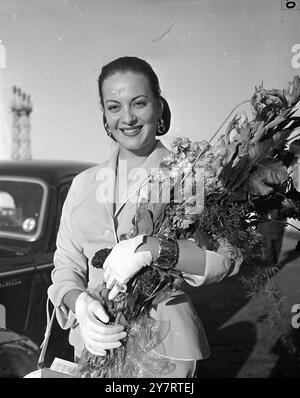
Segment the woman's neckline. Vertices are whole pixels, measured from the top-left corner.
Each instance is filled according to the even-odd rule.
[[[129,151],[125,151],[120,148],[119,147],[119,151],[117,159],[117,165],[119,165],[119,161],[126,161],[127,163],[127,167],[128,171],[135,168],[141,167],[149,156],[153,153],[158,144],[159,140],[156,140],[154,145],[153,146],[151,151],[146,155],[137,155]]]

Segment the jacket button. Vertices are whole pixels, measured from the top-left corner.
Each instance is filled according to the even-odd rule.
[[[106,230],[104,233],[105,236],[109,236],[110,234],[110,230]]]

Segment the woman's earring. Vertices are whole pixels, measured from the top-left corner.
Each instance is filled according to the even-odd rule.
[[[110,130],[107,122],[105,122],[104,127],[107,133],[108,137],[111,137],[112,135],[112,134]]]
[[[166,130],[164,120],[162,119],[158,121],[157,128],[157,134],[158,136],[163,135],[164,135]]]

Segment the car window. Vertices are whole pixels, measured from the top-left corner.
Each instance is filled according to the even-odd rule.
[[[22,239],[31,240],[35,239],[40,233],[42,226],[42,222],[44,217],[45,205],[47,190],[46,185],[41,181],[32,179],[12,177],[4,177],[0,176],[0,236],[5,237],[14,237]]]

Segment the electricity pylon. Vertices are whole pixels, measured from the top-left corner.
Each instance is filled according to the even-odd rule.
[[[12,122],[12,141],[11,158],[17,160],[32,160],[31,147],[31,128],[30,115],[33,109],[30,96],[21,91],[21,89],[15,86],[13,88],[13,99],[11,107],[12,115],[13,119]]]

